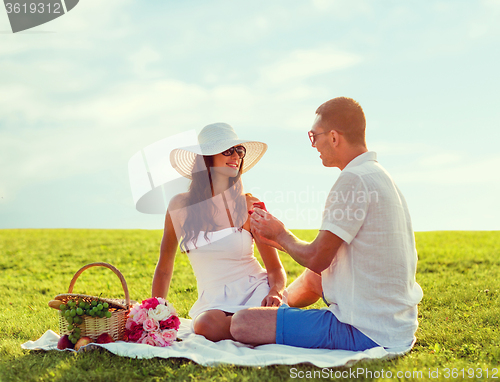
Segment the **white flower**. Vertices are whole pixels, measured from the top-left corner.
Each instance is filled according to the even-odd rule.
[[[133,305],[129,313],[129,317],[132,318],[133,318],[136,313],[137,315],[137,312],[141,309],[139,304],[137,303]]]
[[[172,314],[174,315],[178,314],[177,313],[173,305],[174,304],[172,304],[168,302],[166,302],[167,305],[170,310],[171,316]]]
[[[164,299],[160,297],[157,297],[158,302],[162,305],[166,305],[167,303],[168,302]]]
[[[155,309],[149,309],[148,316],[153,319],[159,321],[157,322],[165,320],[169,317],[170,317],[172,313],[170,308],[167,306],[159,304]]]

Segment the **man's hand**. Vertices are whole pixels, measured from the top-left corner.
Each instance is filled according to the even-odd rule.
[[[259,208],[254,208],[254,212],[250,218],[251,232],[256,238],[258,240],[281,251],[286,251],[277,241],[279,235],[287,231],[283,223],[268,212]]]

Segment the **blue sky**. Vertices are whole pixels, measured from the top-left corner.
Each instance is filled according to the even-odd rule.
[[[164,216],[136,212],[129,182],[128,161],[138,151],[159,140],[215,122],[231,123],[241,138],[264,141],[270,146],[260,163],[243,177],[246,189],[258,197],[291,228],[318,228],[326,195],[337,178],[340,170],[322,167],[317,151],[311,148],[307,137],[317,106],[335,96],[349,96],[359,101],[366,113],[368,148],[377,152],[379,161],[391,174],[407,199],[415,230],[499,230],[500,154],[498,149],[500,110],[498,63],[500,59],[500,1],[355,1],[318,0],[297,2],[283,1],[188,1],[82,0],[71,12],[49,23],[12,35],[6,12],[0,14],[0,228],[131,228],[162,229]]]

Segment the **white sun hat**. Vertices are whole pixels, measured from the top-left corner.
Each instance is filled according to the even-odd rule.
[[[261,158],[267,150],[267,144],[261,142],[245,140],[239,138],[232,127],[225,123],[214,123],[204,127],[198,136],[198,145],[183,147],[174,149],[170,154],[170,160],[172,167],[183,176],[192,180],[192,171],[195,161],[196,155],[203,155],[207,156],[219,154],[234,146],[239,145],[244,146],[246,150],[242,171],[244,173],[253,167]]]

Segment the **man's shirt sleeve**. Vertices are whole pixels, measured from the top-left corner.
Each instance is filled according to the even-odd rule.
[[[368,191],[362,179],[359,175],[349,172],[341,174],[329,193],[323,214],[322,224],[320,230],[327,230],[338,236],[347,243],[350,244],[362,226],[368,213],[369,197]]]

